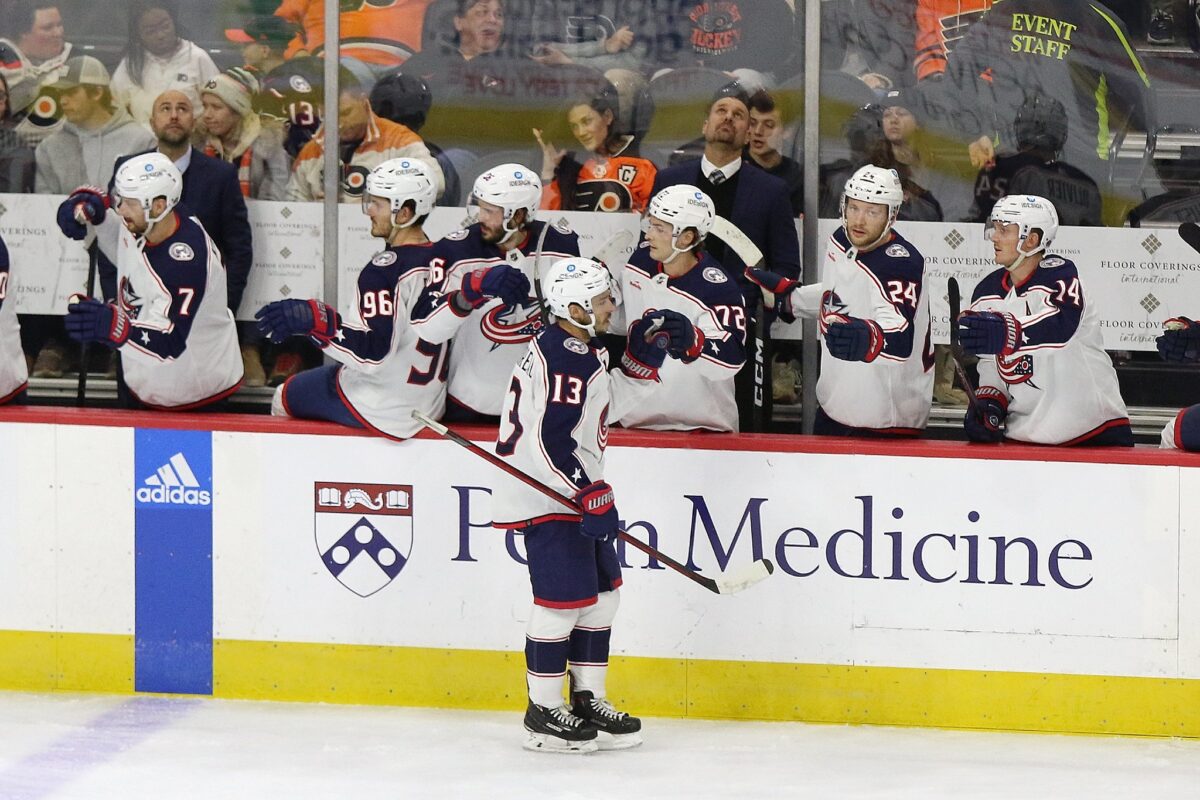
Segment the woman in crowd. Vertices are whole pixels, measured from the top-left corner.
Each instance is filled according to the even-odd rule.
[[[618,124],[618,95],[616,89],[609,84],[595,96],[572,105],[567,114],[568,126],[586,153],[582,165],[573,152],[559,150],[550,142],[543,140],[541,129],[534,129],[534,135],[543,151],[542,181],[544,186],[541,208],[588,211],[644,211],[648,204],[657,169],[651,161],[638,157],[635,136],[620,132]]]
[[[174,9],[167,0],[135,0],[130,7],[127,51],[112,77],[111,89],[116,103],[128,109],[133,119],[148,124],[154,99],[166,90],[180,90],[189,97],[195,110],[200,108],[199,89],[218,73],[218,68],[206,51],[180,36]]]
[[[254,109],[254,97],[258,87],[257,80],[249,71],[241,68],[233,68],[210,79],[200,92],[203,111],[199,128],[203,136],[203,150],[207,154],[234,164],[238,169],[239,181],[244,197],[265,200],[283,200],[290,173],[289,157],[283,147],[281,128],[264,124]]]

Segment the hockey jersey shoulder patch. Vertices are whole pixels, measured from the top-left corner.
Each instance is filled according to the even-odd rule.
[[[375,255],[371,260],[371,264],[382,267],[390,266],[396,262],[397,256],[395,252],[389,250],[385,250]]]
[[[1068,263],[1066,259],[1058,256],[1052,256],[1045,258],[1040,262],[1040,266],[1047,268],[1055,268],[1064,266]]]
[[[561,217],[553,223],[553,227],[561,233],[567,235],[574,233],[568,221],[565,217]]]
[[[722,269],[710,266],[705,268],[702,273],[704,278],[711,283],[718,284],[727,283],[728,277]]]
[[[191,246],[184,242],[176,242],[171,245],[168,250],[168,254],[177,261],[192,261],[195,257],[195,253]]]
[[[585,343],[577,338],[573,337],[568,337],[563,341],[564,348],[573,353],[580,355],[586,355],[589,351],[589,346]]]
[[[907,248],[902,245],[897,243],[889,246],[885,251],[886,255],[893,258],[902,258],[906,259],[912,256]]]
[[[469,230],[466,228],[461,228],[454,231],[447,233],[444,238],[454,241],[460,241],[466,239],[469,234]]]

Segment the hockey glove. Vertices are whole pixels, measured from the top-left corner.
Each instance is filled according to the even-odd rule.
[[[998,391],[982,388],[976,391],[975,404],[969,408],[964,418],[964,428],[969,441],[981,443],[995,443],[1004,440],[1004,425],[1007,413],[1006,400]]]
[[[622,359],[622,366],[626,373],[635,378],[646,380],[657,380],[657,375],[667,355],[667,350],[659,345],[662,334],[655,334],[662,325],[654,320],[656,312],[648,312],[643,317],[635,321],[629,328],[627,347]]]
[[[491,298],[498,298],[507,306],[521,305],[529,296],[530,286],[528,278],[519,270],[506,264],[502,264],[489,268],[479,268],[465,276],[461,289],[462,298],[472,308],[477,308]]]
[[[93,298],[78,296],[68,305],[68,313],[64,321],[66,331],[72,339],[82,342],[101,342],[111,348],[117,348],[124,344],[131,332],[130,319],[124,311],[115,305],[103,303]]]
[[[615,506],[613,491],[610,485],[603,481],[598,481],[580,489],[574,499],[582,510],[581,531],[583,535],[601,542],[611,541],[616,538],[619,526],[619,516]]]
[[[337,333],[340,326],[340,317],[333,308],[317,300],[286,299],[269,303],[261,308],[255,315],[260,330],[273,342],[279,342],[293,335],[309,335],[321,346],[326,345]]]
[[[744,274],[747,280],[774,295],[773,311],[785,322],[790,323],[795,321],[795,313],[792,305],[791,292],[802,284],[798,281],[764,270],[747,267]]]
[[[702,331],[693,325],[691,321],[681,313],[670,309],[660,309],[652,313],[652,319],[656,321],[661,320],[658,330],[668,337],[667,354],[686,363],[696,360],[702,352],[705,344],[705,337]]]
[[[1177,317],[1166,320],[1164,333],[1156,339],[1157,349],[1164,360],[1174,362],[1200,361],[1200,326],[1194,321],[1185,317]]]
[[[86,186],[76,189],[57,209],[57,223],[64,235],[74,240],[83,240],[87,234],[86,222],[95,225],[103,223],[109,203],[108,198],[104,191],[96,187]]]
[[[832,322],[827,326],[825,333],[825,342],[830,354],[835,358],[848,361],[872,362],[882,352],[885,342],[882,330],[878,324],[871,320],[849,317],[846,321]]]
[[[1021,324],[1011,313],[981,312],[968,312],[961,313],[958,320],[959,339],[964,351],[971,354],[989,354],[1010,355],[1019,348],[1021,341]]]

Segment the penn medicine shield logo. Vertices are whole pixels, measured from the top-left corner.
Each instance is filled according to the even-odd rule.
[[[315,542],[318,554],[329,573],[348,589],[361,597],[367,597],[381,590],[397,577],[407,562],[411,551],[413,537],[411,485],[315,482],[314,487]]]

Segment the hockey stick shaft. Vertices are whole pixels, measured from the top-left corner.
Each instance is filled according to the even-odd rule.
[[[766,352],[766,306],[761,297],[761,293],[755,292],[754,309],[746,309],[753,314],[754,358],[754,395],[751,416],[753,426],[756,432],[765,432],[767,427],[766,410],[766,390],[768,363]],[[764,268],[764,255],[748,236],[727,219],[716,215],[710,232],[733,250],[748,268]]]
[[[970,413],[978,417],[983,417],[973,386],[962,362],[963,350],[959,341],[958,328],[958,321],[961,305],[961,297],[957,279],[952,276],[948,282],[948,299],[950,306],[950,324],[951,358],[955,372],[967,396]],[[992,427],[999,428],[1000,422],[994,415],[989,415],[986,421]]]
[[[575,512],[582,514],[582,510],[576,503],[495,455],[490,453],[446,426],[436,421],[419,411],[413,410],[413,417],[440,436],[458,444],[549,498],[554,500]],[[619,529],[618,538],[714,593],[721,593],[717,583],[714,579],[701,575],[649,545],[624,531]]]
[[[89,342],[83,341],[80,346],[80,358],[77,389],[77,405],[81,406],[85,403],[89,353]],[[94,297],[95,282],[98,268],[98,245],[94,237],[87,248],[89,260],[86,288],[88,297]]]

